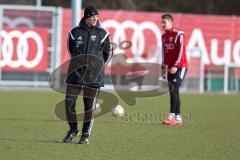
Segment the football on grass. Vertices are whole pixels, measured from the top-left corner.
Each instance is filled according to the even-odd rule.
[[[112,111],[112,115],[118,117],[123,117],[124,115],[124,108],[120,105],[116,105],[118,106],[113,107]]]

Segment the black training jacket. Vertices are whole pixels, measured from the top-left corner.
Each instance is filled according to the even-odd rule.
[[[69,32],[68,39],[68,49],[71,59],[69,64],[67,77],[65,82],[68,84],[84,86],[103,87],[104,85],[104,66],[111,60],[113,51],[110,37],[109,32],[105,29],[101,27],[99,21],[95,26],[90,28],[86,26],[84,17],[83,17],[78,26],[74,28]]]

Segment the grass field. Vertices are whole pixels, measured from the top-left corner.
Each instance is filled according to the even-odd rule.
[[[127,112],[127,116],[121,119],[112,116],[110,113],[96,119],[94,125],[89,145],[77,145],[79,137],[70,144],[63,144],[62,140],[68,129],[66,123],[57,119],[54,113],[55,106],[64,96],[56,92],[44,91],[0,91],[0,160],[7,160],[73,160],[77,159],[86,160],[96,160],[100,159],[113,160],[117,159],[136,160],[240,160],[240,149],[240,95],[218,95],[206,94],[202,95],[194,94],[182,94],[182,112],[185,118],[185,122],[183,126],[177,127],[163,126],[159,117],[155,119],[146,118],[148,114],[154,113],[157,115],[168,112],[168,95],[151,98],[138,99],[136,107],[127,107],[125,103],[121,102]],[[142,117],[136,118],[139,113]]]

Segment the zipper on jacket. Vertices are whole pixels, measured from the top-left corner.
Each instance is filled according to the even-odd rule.
[[[88,53],[89,49],[89,43],[90,37],[89,39],[90,34],[90,30],[88,29],[87,37],[87,41],[84,55],[86,55]],[[85,71],[86,73],[86,66],[83,66],[83,70],[81,70],[81,73],[83,76]],[[87,59],[86,58],[88,57],[84,57],[84,59],[85,63]],[[84,77],[83,80],[84,82]]]
[[[87,38],[87,42],[85,52],[85,54],[87,54],[89,50],[89,43],[90,37],[89,39],[90,34],[90,30],[88,30]]]

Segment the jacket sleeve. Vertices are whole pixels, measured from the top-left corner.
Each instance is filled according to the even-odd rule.
[[[75,39],[71,31],[70,31],[68,35],[68,43],[67,41],[68,45],[67,43],[68,51],[71,57],[75,56],[74,55],[73,51],[74,52]]]
[[[160,57],[159,61],[160,61],[161,66],[165,66],[165,61],[164,63],[165,59],[164,46],[163,38],[164,34],[163,34],[161,38],[162,40],[161,48],[160,55],[161,53]]]
[[[174,66],[178,66],[181,60],[183,55],[184,41],[184,34],[182,32],[175,38],[177,38],[176,41],[178,42],[176,42],[178,46],[179,50],[178,52],[178,56],[176,62],[175,61]]]
[[[110,35],[108,34],[107,36],[102,43],[103,49],[103,55],[105,64],[108,64],[112,58],[113,54],[113,48]]]
[[[161,65],[164,66],[165,65],[164,58],[165,54],[164,56],[164,45],[162,44],[161,57]]]

